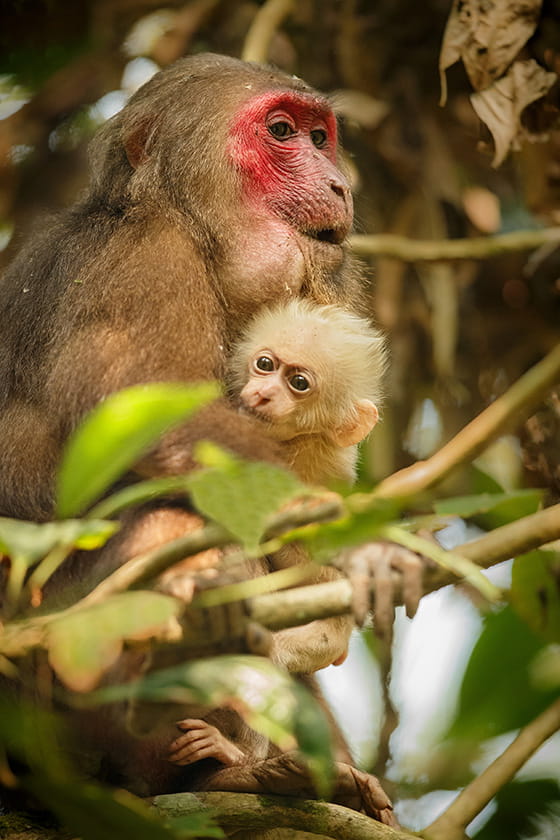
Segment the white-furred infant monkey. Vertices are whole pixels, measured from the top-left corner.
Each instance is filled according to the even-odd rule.
[[[322,484],[334,480],[352,482],[356,475],[357,444],[369,434],[379,418],[377,406],[382,394],[382,379],[386,363],[386,352],[384,338],[367,320],[336,306],[315,304],[305,300],[294,299],[263,310],[257,314],[232,352],[230,387],[233,397],[239,399],[241,410],[250,412],[265,423],[271,436],[280,443],[285,462],[305,483]],[[311,622],[305,626],[305,644],[302,644],[302,628],[288,628],[274,633],[270,657],[281,666],[298,660],[301,673],[309,673],[331,664],[341,664],[347,656],[349,639],[354,625],[353,616],[346,615]],[[308,559],[304,549],[295,542],[284,547],[271,558],[275,569],[290,566]],[[318,569],[314,582],[326,582],[337,578],[340,574],[334,567],[324,566]]]
[[[324,483],[334,480],[354,481],[358,443],[367,436],[378,420],[377,405],[381,396],[381,382],[386,362],[385,342],[380,333],[366,320],[335,306],[319,305],[298,299],[263,310],[252,321],[232,353],[230,391],[241,407],[266,423],[271,437],[280,442],[286,464],[306,483]],[[274,632],[270,657],[281,666],[288,657],[301,663],[301,673],[307,673],[330,664],[341,664],[346,657],[349,639],[354,623],[352,616],[339,616],[306,624],[305,650],[302,646],[301,627]],[[229,767],[244,760],[244,753],[211,720],[187,719],[176,724],[184,732],[172,743],[170,761],[186,765],[210,756]],[[275,569],[307,560],[303,548],[291,543],[273,557]],[[340,572],[326,565],[318,570],[316,583],[336,579]]]
[[[377,422],[382,378],[386,362],[385,342],[382,336],[368,321],[336,306],[320,306],[304,300],[294,300],[264,310],[255,317],[233,352],[231,386],[234,394],[239,396],[242,408],[266,423],[271,436],[282,444],[286,462],[303,481],[310,483],[324,483],[337,479],[354,481],[357,456],[357,443],[364,439]]]

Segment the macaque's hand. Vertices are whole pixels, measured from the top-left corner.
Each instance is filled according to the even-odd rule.
[[[171,743],[168,759],[172,763],[183,766],[192,764],[202,759],[209,758],[215,759],[226,766],[232,766],[242,761],[245,757],[244,753],[223,735],[220,730],[203,720],[195,719],[185,719],[177,722],[178,728],[185,731]]]
[[[402,576],[402,599],[409,617],[414,617],[423,593],[423,572],[432,562],[428,559],[420,556],[397,544],[384,542],[377,542],[364,545],[345,553],[337,564],[344,568],[353,586],[354,594],[354,614],[358,624],[362,625],[373,603],[375,632],[379,635],[390,638],[394,617],[395,595],[395,572]]]

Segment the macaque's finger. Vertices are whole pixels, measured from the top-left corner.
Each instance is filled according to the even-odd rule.
[[[174,753],[182,749],[189,747],[205,738],[211,737],[207,731],[197,731],[184,733],[177,738],[170,744],[169,751],[170,754]]]
[[[366,552],[358,550],[350,554],[348,565],[348,574],[350,582],[352,586],[352,610],[356,623],[360,628],[364,624],[371,607],[371,583],[370,564]]]
[[[390,555],[387,545],[379,545],[380,551],[376,551],[374,558],[374,565],[372,569],[375,596],[374,609],[374,627],[377,634],[389,638],[391,637],[394,618],[394,590],[391,570]]]
[[[186,718],[176,722],[177,727],[181,729],[206,729],[211,726],[208,722],[202,719],[190,719]]]
[[[194,742],[210,736],[207,730],[196,730],[187,732],[180,735],[171,743],[169,749],[171,753],[182,747],[189,744],[196,743]]]
[[[175,751],[169,755],[168,760],[172,763],[180,765],[192,764],[204,757],[216,757],[216,743],[211,739],[205,738],[184,746],[183,748]]]
[[[353,779],[361,799],[361,807],[366,814],[390,825],[396,825],[396,821],[393,816],[391,823],[388,820],[392,814],[392,806],[389,798],[383,789],[378,779],[372,775],[347,765],[349,771]]]
[[[425,567],[425,561],[418,555],[405,548],[400,547],[396,547],[391,556],[391,565],[401,573],[402,577],[402,594],[407,616],[411,618],[415,615],[421,599],[423,595],[423,575]]]

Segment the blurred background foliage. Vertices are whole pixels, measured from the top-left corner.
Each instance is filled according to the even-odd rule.
[[[493,136],[472,108],[473,82],[460,62],[447,69],[447,103],[440,107],[439,58],[451,0],[299,0],[270,43],[269,60],[330,94],[338,111],[347,164],[354,186],[357,233],[394,233],[413,238],[443,240],[560,225],[560,140],[557,84],[522,116],[526,141],[495,168]],[[0,265],[5,265],[41,221],[41,215],[68,206],[79,194],[87,179],[87,143],[96,127],[123,105],[130,93],[155,71],[183,55],[208,50],[239,56],[260,3],[243,0],[191,0],[187,2],[152,0],[0,0]],[[389,336],[391,359],[382,423],[368,444],[361,477],[367,484],[435,451],[560,340],[560,249],[550,243],[536,250],[453,263],[407,263],[382,255],[369,261],[365,294],[370,313]],[[435,610],[445,612],[435,636],[448,634],[454,660],[427,678],[414,665],[425,662],[399,620],[393,665],[393,701],[410,722],[396,731],[393,745],[401,760],[385,766],[385,749],[397,721],[395,709],[385,708],[385,731],[379,734],[383,700],[371,652],[379,646],[370,632],[355,658],[354,673],[338,671],[338,682],[357,679],[360,696],[373,699],[361,728],[370,741],[361,762],[391,775],[403,822],[414,828],[426,824],[449,792],[471,779],[482,756],[496,754],[500,737],[531,720],[560,690],[557,565],[551,560],[545,571],[521,558],[514,572],[512,599],[517,608],[481,618],[467,594],[445,592]],[[478,470],[465,470],[445,484],[444,495],[538,486],[549,503],[560,499],[560,391],[555,391],[532,417],[501,439],[477,461]],[[551,804],[559,801],[557,746],[553,758],[502,790],[487,822],[471,829],[480,840],[557,835],[557,816],[545,816]],[[533,34],[520,50],[552,73],[560,69],[560,1],[544,0]],[[522,598],[528,579],[541,573],[552,595],[544,624],[538,606]],[[428,696],[445,695],[445,703],[424,715],[432,741],[409,724],[423,702],[417,687],[425,679]],[[428,638],[437,661],[436,636]]]

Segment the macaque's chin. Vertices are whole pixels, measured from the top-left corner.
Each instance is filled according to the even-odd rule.
[[[291,419],[291,412],[287,412],[286,415],[278,417],[276,413],[273,415],[266,411],[266,407],[256,408],[251,407],[242,402],[240,408],[241,412],[254,418],[267,425],[267,433],[274,439],[278,441],[285,441],[293,439],[302,433],[297,428]]]

